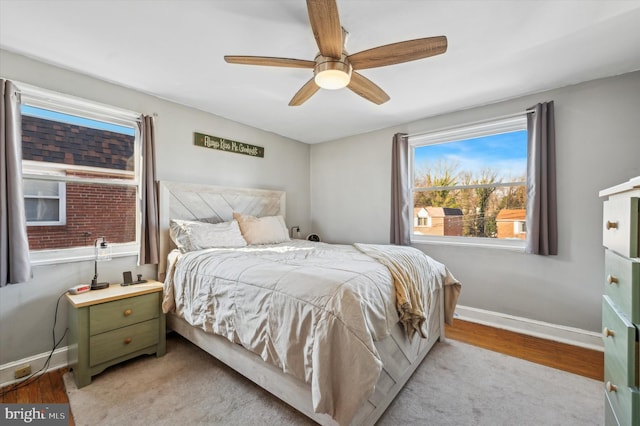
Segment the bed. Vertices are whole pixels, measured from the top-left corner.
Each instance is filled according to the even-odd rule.
[[[207,223],[225,227],[225,234],[238,222],[248,240],[250,231],[247,224],[279,218],[285,233],[286,197],[283,191],[232,188],[162,181],[159,185],[160,237],[161,259],[158,278],[165,282],[163,309],[167,314],[167,326],[266,390],[318,423],[324,425],[346,424],[371,425],[377,421],[436,342],[443,339],[445,316],[451,320],[460,285],[444,266],[414,249],[365,244],[333,245],[281,238],[274,242],[233,247],[209,247],[196,244],[187,251],[176,236],[177,224]],[[404,273],[422,271],[422,320],[418,321],[407,306],[415,306],[416,287],[398,285]],[[409,262],[407,268],[400,268],[403,262]]]

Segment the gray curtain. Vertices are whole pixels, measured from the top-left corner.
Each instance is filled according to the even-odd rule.
[[[555,127],[554,112],[554,103],[551,101],[546,103],[540,103],[530,109],[527,115],[528,145],[527,186],[527,222],[526,253],[545,255],[558,255],[558,237],[557,214],[556,179]]]
[[[0,105],[0,258],[0,288],[9,284],[26,282],[32,278],[32,273],[31,269],[22,183],[22,151],[21,128],[20,93],[13,83],[0,78],[0,84],[2,88],[2,101]]]
[[[408,162],[408,139],[406,134],[399,133],[394,135],[392,146],[391,198],[391,225],[390,240],[391,244],[402,245],[410,245],[410,221],[412,217],[410,204]]]
[[[139,261],[140,264],[159,264],[159,222],[158,199],[156,181],[155,158],[155,134],[153,117],[147,116],[141,116],[142,160],[143,160],[141,178],[141,239]]]

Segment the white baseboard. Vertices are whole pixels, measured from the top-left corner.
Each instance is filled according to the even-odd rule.
[[[15,370],[25,364],[30,364],[32,373],[35,373],[41,369],[44,365],[51,352],[49,350],[48,352],[36,355],[16,361],[0,365],[0,387],[2,387],[23,381],[26,378],[15,379]],[[53,353],[47,371],[55,370],[67,366],[67,353],[68,347],[57,348]],[[45,373],[43,372],[37,373],[39,374]]]
[[[458,305],[456,308],[456,318],[463,320],[532,336],[594,350],[600,351],[604,351],[602,336],[600,333],[539,321],[481,309]]]

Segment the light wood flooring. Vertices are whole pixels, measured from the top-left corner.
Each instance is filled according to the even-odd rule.
[[[446,337],[490,350],[569,372],[600,381],[604,380],[604,355],[602,351],[592,350],[567,344],[521,334],[514,332],[456,319],[453,326],[446,326]]]
[[[456,319],[453,326],[446,326],[446,337],[487,349],[591,378],[602,381],[604,374],[604,364],[602,352],[582,348],[529,336],[461,320]],[[68,403],[62,377],[68,368],[63,368],[48,372],[26,386],[21,386],[16,389],[12,389],[8,386],[0,390],[0,403]],[[73,416],[71,416],[69,425],[74,425]]]

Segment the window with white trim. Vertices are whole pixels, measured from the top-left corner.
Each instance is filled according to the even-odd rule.
[[[27,218],[27,233],[34,263],[46,263],[46,252],[54,253],[57,261],[91,256],[96,238],[104,237],[114,248],[114,255],[120,252],[130,254],[137,253],[139,220],[140,144],[138,114],[31,87],[21,87],[23,177],[24,199]]]
[[[60,182],[54,182],[33,180],[25,179],[23,188],[25,201],[25,209],[27,224],[29,226],[66,225],[66,187],[64,183]]]
[[[527,142],[526,119],[524,115],[409,137],[410,155],[410,180],[413,205],[412,242],[434,242],[499,245],[511,247],[523,247],[526,236],[526,188]]]

